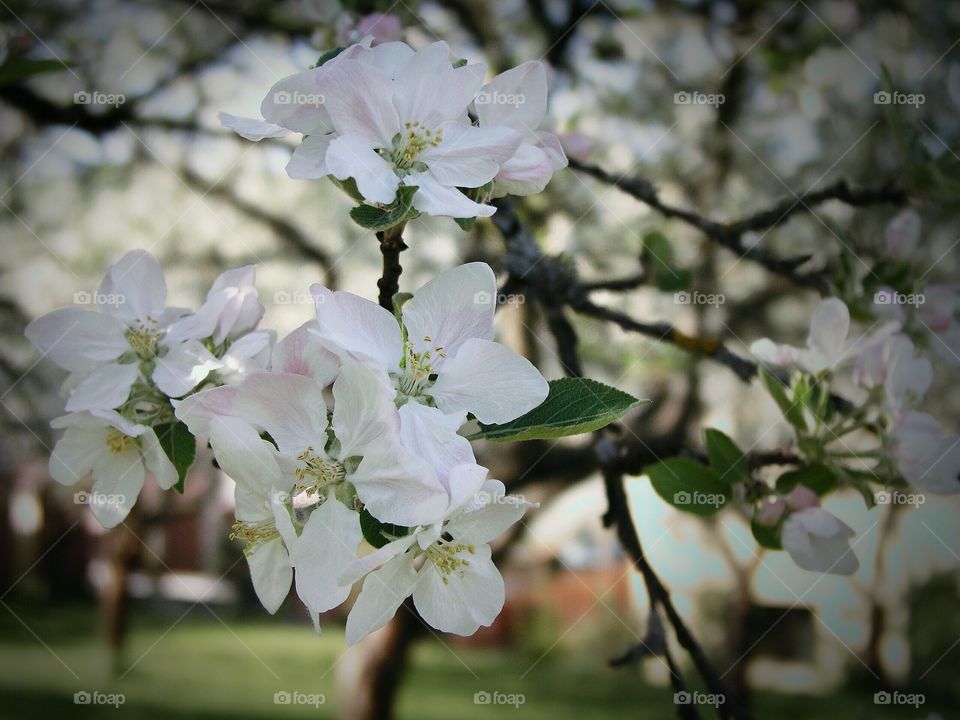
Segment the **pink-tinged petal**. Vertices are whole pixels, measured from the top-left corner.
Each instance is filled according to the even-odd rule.
[[[106,298],[112,297],[117,301],[100,306],[102,311],[123,319],[127,322],[157,320],[163,315],[166,303],[167,289],[162,269],[154,256],[143,250],[135,250],[127,253],[116,263],[110,267],[99,289],[99,296]]]
[[[172,323],[166,335],[167,342],[211,337],[216,345],[223,343],[226,339],[244,334],[255,328],[262,317],[264,309],[258,300],[258,295],[255,285],[255,265],[248,265],[226,271],[217,277],[208,293],[205,301],[198,311]]]
[[[311,513],[297,542],[291,552],[291,558],[295,568],[296,588],[299,596],[307,607],[314,622],[318,626],[318,614],[338,606],[349,596],[351,586],[338,584],[338,578],[344,570],[356,557],[362,535],[358,513],[348,509],[331,496]]]
[[[375,12],[368,14],[361,18],[356,27],[356,32],[362,36],[371,36],[376,43],[385,43],[397,45],[404,45],[398,42],[389,42],[399,40],[403,33],[403,26],[400,18],[394,15]]]
[[[309,321],[288,335],[279,342],[273,352],[271,368],[274,372],[296,374],[310,377],[321,386],[329,385],[336,377],[339,371],[340,362],[336,354],[326,349],[310,329],[317,326],[316,321]]]
[[[308,135],[329,133],[334,129],[325,105],[325,98],[319,87],[321,75],[331,72],[328,66],[306,70],[286,77],[274,84],[270,89],[261,104],[261,112],[266,121],[280,127]]]
[[[416,53],[406,43],[397,41],[377,44],[370,51],[362,53],[357,59],[373,65],[388,75],[392,81],[404,72],[405,66]]]
[[[859,567],[858,561],[849,545],[849,538],[854,534],[851,529],[829,513],[819,508],[809,508],[791,514],[784,523],[781,535],[782,544],[797,565],[804,569],[817,572],[845,575],[853,574]]]
[[[30,342],[59,366],[69,370],[88,371],[91,362],[101,362],[114,360],[131,349],[126,337],[126,326],[120,321],[110,316],[77,308],[68,308],[57,309],[31,322],[25,330],[25,335]]]
[[[113,528],[125,519],[134,505],[144,484],[145,470],[139,447],[132,444],[127,450],[118,453],[110,452],[101,455],[92,471],[94,481],[89,502],[90,509],[103,527]]]
[[[383,372],[355,363],[348,363],[342,367],[332,389],[335,401],[333,413],[333,425],[335,434],[340,443],[339,457],[343,459],[364,454],[372,443],[395,440],[399,432],[399,417],[394,401],[395,392]]]
[[[380,521],[409,527],[435,522],[443,517],[448,507],[448,494],[427,462],[403,449],[398,442],[389,442],[385,440],[370,447],[354,473],[348,477],[367,510]]]
[[[388,372],[398,371],[403,348],[400,326],[392,314],[375,303],[353,294],[341,291],[334,292],[316,284],[309,287],[316,303],[318,327],[312,331],[329,348],[339,354],[346,354],[354,360],[374,365]]]
[[[534,194],[542,191],[546,187],[554,172],[552,161],[545,151],[540,148],[528,143],[523,143],[518,149],[514,156],[502,165],[496,177],[497,189],[499,193],[522,196]]]
[[[488,264],[480,262],[472,262],[444,271],[419,289],[403,308],[402,315],[408,338],[416,352],[432,351],[438,347],[449,357],[455,355],[466,341],[473,338],[492,340],[494,336],[494,317],[497,290],[496,279]]]
[[[427,165],[432,176],[442,185],[449,187],[480,187],[494,178],[500,170],[500,165],[514,156],[523,138],[522,134],[516,130],[504,127],[474,127],[456,122],[450,122],[441,126],[443,141],[435,147],[430,147],[421,154],[420,159]]]
[[[164,393],[172,398],[183,396],[194,388],[208,376],[210,372],[220,368],[223,364],[196,339],[172,347],[166,355],[157,358],[152,378],[157,387]]]
[[[795,347],[783,344],[777,344],[766,338],[751,343],[750,351],[761,363],[784,367],[797,367],[802,351]]]
[[[207,389],[190,395],[181,400],[172,400],[176,417],[187,425],[193,435],[206,437],[209,433],[210,423],[214,417],[230,416],[235,415],[234,407],[239,385],[230,385]]]
[[[226,383],[234,383],[239,382],[247,375],[268,369],[276,333],[272,331],[256,331],[239,338],[231,344],[228,350],[221,359],[222,366],[219,370],[219,376]]]
[[[482,89],[475,101],[476,112],[481,126],[501,125],[521,130],[531,135],[538,129],[544,118],[547,108],[548,83],[545,65],[538,61],[529,61],[508,70],[498,75]]]
[[[905,336],[898,335],[890,339],[888,349],[889,355],[887,373],[885,384],[886,401],[893,407],[898,407],[905,402],[918,403],[923,399],[932,382],[933,370],[930,360],[924,357],[915,356],[913,342]]]
[[[445,362],[436,382],[429,391],[440,409],[449,412],[467,410],[483,423],[504,423],[519,417],[540,404],[547,396],[549,388],[547,382],[530,362],[503,345],[482,339],[470,339],[465,342],[455,356]]]
[[[251,579],[258,598],[268,613],[273,614],[279,609],[288,594],[293,578],[293,570],[290,564],[288,551],[279,537],[259,546],[250,554],[246,556],[251,575]]]
[[[82,381],[76,387],[68,399],[65,408],[68,412],[87,410],[98,408],[105,409],[117,408],[127,400],[132,386],[139,374],[139,367],[137,363],[120,364],[110,363],[98,367]]]
[[[496,210],[493,206],[477,203],[455,188],[442,186],[429,172],[410,173],[405,180],[405,184],[419,187],[413,198],[413,205],[418,211],[429,215],[459,218],[490,217]]]
[[[401,122],[418,121],[426,128],[435,129],[443,122],[464,117],[468,106],[482,84],[483,78],[479,71],[481,67],[466,67],[456,70],[452,67],[449,48],[445,42],[440,41],[431,44],[417,52],[406,64],[402,73],[397,76],[395,84],[394,102]]]
[[[816,493],[803,485],[798,485],[792,489],[788,495],[784,498],[786,505],[792,510],[801,510],[813,507],[818,507],[820,504],[820,500]]]
[[[837,298],[827,298],[819,303],[812,316],[808,341],[808,347],[824,360],[824,367],[807,367],[813,372],[829,368],[843,357],[845,349],[845,343],[850,327],[850,318],[849,311],[845,303]]]
[[[147,470],[151,472],[157,485],[162,489],[167,490],[174,486],[178,481],[179,477],[176,469],[161,446],[155,432],[151,429],[141,436],[141,450]]]
[[[472,447],[467,439],[456,432],[465,422],[465,412],[453,413],[444,413],[438,409],[415,402],[408,402],[399,409],[401,441],[406,448],[429,463],[442,481],[448,478],[452,468],[467,463],[475,463]]]
[[[312,135],[305,137],[303,141],[294,151],[286,167],[287,175],[293,179],[318,179],[327,176],[330,172],[327,166],[326,156],[330,144],[334,137],[333,133],[328,135]]]
[[[390,147],[392,139],[403,128],[393,103],[393,84],[387,74],[375,66],[358,60],[344,59],[320,77],[319,91],[323,96],[335,130],[341,135],[347,136],[368,148]]]
[[[893,257],[910,261],[914,260],[914,254],[920,239],[922,221],[918,213],[911,209],[904,209],[888,222],[885,232],[885,238],[888,253]]]
[[[455,556],[469,563],[450,573],[443,573],[429,560],[421,569],[413,596],[415,607],[427,623],[438,630],[465,636],[473,634],[479,627],[490,625],[503,607],[505,596],[505,589],[502,577],[492,561],[489,545],[478,545],[472,553],[465,549]]]
[[[269,504],[273,490],[288,489],[269,442],[261,439],[258,433],[249,423],[234,417],[217,417],[210,423],[209,440],[219,464],[223,471],[236,482],[236,518],[246,522],[256,522],[272,518],[273,514]]]
[[[394,200],[399,183],[399,179],[390,164],[374,151],[373,147],[360,140],[350,137],[341,136],[331,142],[327,151],[326,160],[328,170],[335,177],[342,180],[352,177],[356,182],[359,191],[367,202],[389,204]]]
[[[346,642],[351,646],[367,635],[384,626],[394,615],[405,599],[413,592],[418,576],[413,564],[413,558],[407,555],[402,555],[394,558],[375,571],[367,575],[360,593],[350,611],[346,625]]]
[[[254,118],[243,117],[223,112],[219,112],[218,117],[222,126],[228,128],[247,140],[258,141],[268,138],[280,138],[289,134],[290,130],[275,124]]]
[[[110,452],[106,442],[108,428],[101,423],[88,427],[68,427],[62,438],[56,443],[51,454],[49,465],[51,477],[59,483],[68,486],[76,484],[92,471],[93,467]]]

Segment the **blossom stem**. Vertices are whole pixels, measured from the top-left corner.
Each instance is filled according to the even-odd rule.
[[[393,308],[393,297],[399,290],[399,279],[402,272],[402,267],[400,261],[400,253],[407,248],[402,236],[405,225],[401,224],[389,229],[375,233],[379,242],[383,261],[381,278],[377,282],[379,292],[378,301],[380,306],[392,312]]]

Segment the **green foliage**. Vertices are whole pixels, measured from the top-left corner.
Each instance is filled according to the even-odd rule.
[[[387,523],[382,523],[364,508],[360,512],[360,524],[363,536],[368,543],[375,548],[380,548],[397,538],[405,536],[410,533],[410,529],[406,527]]]
[[[747,458],[732,439],[717,429],[709,428],[704,431],[705,441],[710,467],[721,482],[728,486],[748,479],[749,473]]]
[[[838,480],[833,468],[820,463],[813,463],[805,467],[783,473],[776,481],[776,488],[779,493],[785,494],[798,485],[804,485],[819,496],[823,496],[837,487]]]
[[[31,59],[19,56],[9,58],[0,65],[0,86],[13,84],[41,74],[69,69],[70,65],[55,59]]]
[[[659,289],[666,292],[673,292],[688,288],[692,278],[690,271],[675,268],[672,247],[668,239],[661,232],[653,231],[645,235],[643,239],[643,246],[641,258],[653,284]]]
[[[416,216],[416,212],[413,208],[413,198],[417,190],[417,186],[401,186],[398,190],[394,202],[390,205],[382,208],[365,204],[359,205],[350,210],[350,217],[360,226],[375,232],[385,231],[398,225]]]
[[[182,420],[158,425],[153,428],[158,438],[161,447],[177,471],[179,480],[173,488],[183,494],[186,475],[196,458],[196,440]]]
[[[631,409],[644,402],[628,394],[599,382],[584,378],[564,378],[551,381],[548,395],[543,403],[519,418],[503,424],[480,425],[481,430],[470,437],[471,440],[483,439],[495,441],[512,441],[556,438],[594,431],[614,422]]]
[[[688,458],[672,458],[647,467],[643,471],[649,477],[656,492],[668,503],[680,510],[702,516],[715,514],[724,506],[729,498],[729,486],[720,480],[716,472],[711,468]]]
[[[784,416],[798,431],[805,432],[808,427],[803,412],[803,407],[791,400],[787,394],[785,385],[774,375],[760,365],[758,369],[758,375],[763,385],[779,407]]]

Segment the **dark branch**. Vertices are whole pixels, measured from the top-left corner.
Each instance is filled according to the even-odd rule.
[[[402,273],[402,267],[400,261],[400,253],[407,248],[402,236],[403,224],[376,234],[382,256],[382,274],[377,284],[379,291],[378,301],[381,307],[393,313],[393,297],[399,290],[399,280]]]

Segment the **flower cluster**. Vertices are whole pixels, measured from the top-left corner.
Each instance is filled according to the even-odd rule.
[[[122,522],[136,501],[148,470],[164,490],[175,486],[186,471],[174,462],[178,453],[195,453],[195,436],[207,438],[221,468],[236,482],[234,538],[242,541],[256,592],[267,610],[275,613],[293,584],[318,628],[319,614],[344,602],[356,581],[365,581],[346,628],[351,643],[387,622],[410,594],[424,619],[438,629],[467,635],[492,622],[504,602],[504,584],[491,559],[489,543],[523,515],[529,503],[505,494],[505,487],[476,462],[470,442],[457,431],[471,418],[488,425],[510,422],[543,403],[549,384],[528,361],[492,339],[497,280],[482,262],[463,265],[436,276],[414,295],[397,296],[395,314],[359,296],[312,286],[318,316],[275,344],[271,333],[255,329],[262,315],[250,266],[221,274],[196,313],[165,308],[166,286],[157,261],[145,252],[135,250],[110,268],[97,296],[112,300],[97,311],[66,307],[34,321],[26,331],[33,344],[70,372],[67,414],[52,424],[67,429],[51,455],[51,475],[66,485],[93,474],[92,511],[106,528]],[[174,425],[181,427],[189,447],[169,447]]]
[[[112,528],[126,517],[143,487],[146,467],[165,490],[178,483],[178,472],[162,450],[157,430],[173,421],[172,401],[204,386],[238,381],[251,371],[266,368],[274,338],[269,331],[256,330],[263,313],[254,285],[254,268],[249,266],[227,271],[218,277],[197,312],[166,307],[167,287],[158,261],[146,251],[131,251],[109,269],[94,299],[98,302],[96,310],[73,307],[61,308],[31,322],[25,336],[50,359],[71,373],[66,383],[68,415],[54,420],[54,427],[67,429],[53,451],[50,467],[53,478],[66,485],[76,484],[92,471],[94,486],[90,507],[103,526]]]
[[[936,418],[915,409],[924,398],[933,380],[933,364],[918,349],[904,327],[905,313],[856,339],[850,340],[851,317],[847,305],[837,297],[821,301],[812,316],[806,348],[778,344],[766,339],[755,342],[750,350],[763,362],[791,370],[790,386],[780,386],[778,380],[768,374],[768,384],[797,435],[797,445],[809,466],[793,476],[799,484],[777,483],[787,493],[763,497],[754,517],[758,523],[779,531],[783,546],[802,568],[848,575],[857,569],[856,559],[847,543],[853,532],[841,521],[819,507],[819,496],[843,484],[860,490],[871,506],[876,496],[911,486],[925,493],[950,494],[960,493],[960,437],[945,432]],[[844,389],[843,401],[853,408],[841,414],[835,411],[834,387]]]
[[[280,137],[292,132],[304,135],[286,169],[291,178],[312,179],[331,176],[356,199],[380,208],[403,204],[401,189],[412,191],[411,203],[396,219],[398,224],[418,213],[466,219],[492,215],[495,209],[486,201],[502,194],[528,195],[543,190],[554,172],[568,163],[556,135],[540,130],[547,109],[547,74],[542,62],[528,62],[504,72],[485,85],[486,64],[453,61],[447,44],[441,41],[416,51],[400,41],[372,45],[371,38],[324,56],[316,67],[283,79],[272,87],[261,104],[262,120],[221,113],[221,123],[251,141]]]

